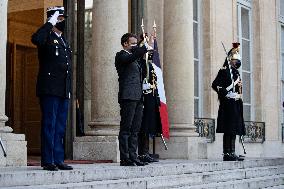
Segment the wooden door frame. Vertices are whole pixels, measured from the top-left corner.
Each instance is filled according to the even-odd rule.
[[[11,42],[7,42],[7,63],[8,64],[6,72],[7,73],[6,78],[6,82],[7,86],[6,95],[8,97],[6,100],[6,115],[10,116],[9,117],[9,121],[8,124],[12,127],[15,133],[22,134],[26,134],[26,125],[23,124],[25,123],[24,116],[24,101],[25,96],[24,92],[25,84],[24,85],[25,71],[24,73],[25,65],[23,64],[19,64],[19,62],[17,62],[18,49],[20,48],[24,49],[28,48],[32,50],[36,51],[36,47],[31,45],[25,44],[15,41]],[[20,70],[21,75],[19,76],[23,79],[18,83],[17,73],[17,69],[21,69]],[[18,113],[22,116],[20,118],[16,120],[16,108],[17,108],[21,108],[20,109]],[[16,95],[16,89],[20,86],[21,88],[21,93],[20,97]],[[21,98],[20,103],[17,107],[16,107],[16,103],[15,99],[17,98]],[[40,148],[39,151],[29,151],[32,153],[36,153],[36,154],[40,153]],[[23,123],[19,125],[18,124],[19,122]],[[40,131],[38,134],[40,135]],[[27,141],[27,136],[26,139]]]

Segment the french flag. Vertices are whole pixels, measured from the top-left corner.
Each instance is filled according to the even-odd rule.
[[[169,139],[169,123],[167,107],[166,100],[165,92],[164,87],[163,76],[160,61],[158,49],[158,46],[156,38],[155,37],[154,41],[153,64],[153,66],[155,71],[157,75],[157,83],[158,91],[160,99],[161,106],[160,107],[160,115],[162,127],[162,133],[165,138]]]

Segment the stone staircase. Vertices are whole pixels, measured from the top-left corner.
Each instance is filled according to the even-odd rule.
[[[252,188],[284,189],[284,158],[271,158],[269,159],[251,159],[240,162],[223,162],[219,160],[196,160],[192,161],[178,160],[163,160],[157,163],[151,164],[144,167],[120,167],[117,163],[101,164],[92,164],[74,165],[74,170],[70,171],[64,171],[50,172],[42,170],[40,167],[27,167],[9,168],[11,167],[0,168],[0,188],[15,189],[27,188],[40,189],[59,189],[81,189],[85,188],[116,189],[161,189],[167,188],[190,189],[209,189],[213,188],[224,189],[233,189],[237,188],[241,189]]]

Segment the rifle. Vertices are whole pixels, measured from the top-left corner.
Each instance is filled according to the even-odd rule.
[[[1,136],[0,139],[0,144],[3,151],[4,157],[8,156],[7,155],[6,150],[1,139]]]
[[[155,137],[153,137],[153,154],[150,156],[157,159],[159,159],[159,155],[157,154],[155,154]],[[165,150],[169,150],[168,149],[167,145],[162,134],[160,134],[160,136],[164,145],[165,149]]]
[[[168,150],[168,148],[163,136],[163,134],[160,135],[162,140],[165,147],[165,150]]]
[[[223,48],[227,56],[228,56],[227,50],[226,49],[222,41],[221,41]]]
[[[244,154],[246,154],[246,150],[244,145],[243,134],[242,136],[241,134],[240,139],[244,152]]]

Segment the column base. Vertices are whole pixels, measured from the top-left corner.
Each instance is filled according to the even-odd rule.
[[[205,139],[200,137],[188,137],[180,136],[182,137],[173,136],[169,138],[171,139],[166,141],[169,150],[165,150],[164,144],[160,138],[156,138],[156,145],[155,150],[158,155],[159,153],[160,159],[185,159],[189,160],[198,159],[207,159],[207,143]]]
[[[4,133],[0,133],[0,137],[6,150],[7,155],[5,158],[4,155],[2,148],[0,146],[0,166],[27,166],[27,141],[25,141],[25,136],[24,134]]]
[[[0,133],[9,133],[13,132],[13,129],[11,127],[7,126],[0,126]]]
[[[110,160],[114,162],[119,162],[120,160],[119,147],[118,137],[116,136],[86,136],[82,137],[76,137],[73,143],[73,158],[76,160]]]

